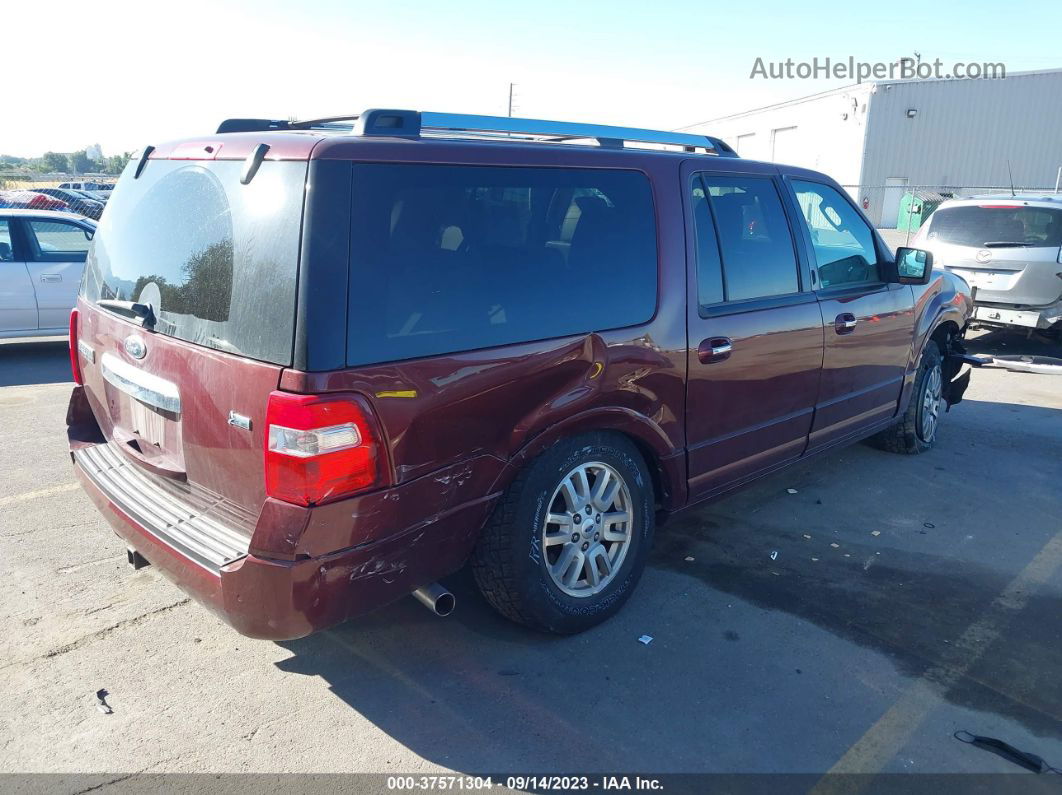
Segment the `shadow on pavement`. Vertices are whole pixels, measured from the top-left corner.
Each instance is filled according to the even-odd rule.
[[[71,382],[71,368],[67,340],[50,340],[0,343],[0,387]]]
[[[324,678],[335,695],[389,735],[432,763],[465,772],[515,770],[561,773],[626,770],[802,772],[827,770],[895,698],[904,681],[955,662],[954,645],[1059,529],[1049,463],[1057,458],[1058,433],[1028,461],[1035,474],[1019,471],[999,453],[999,445],[1021,445],[1035,423],[1058,425],[1059,410],[969,400],[970,410],[936,449],[925,455],[902,458],[861,445],[806,463],[715,504],[680,515],[659,530],[648,570],[635,596],[616,618],[580,636],[561,638],[536,634],[502,620],[483,603],[466,573],[447,583],[457,596],[457,612],[442,621],[409,598],[329,632],[280,644],[294,655],[277,665],[285,671]],[[956,706],[999,715],[1056,744],[1062,737],[1062,692],[1056,684],[1062,665],[1062,601],[1057,575],[1004,624],[945,698]],[[987,420],[1016,430],[1004,440],[970,434]],[[984,478],[963,478],[956,467],[975,462]],[[984,500],[984,482],[1008,499]],[[636,641],[643,631],[657,638],[646,647]]]

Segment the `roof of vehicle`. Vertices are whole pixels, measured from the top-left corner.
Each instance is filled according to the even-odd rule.
[[[91,225],[95,226],[96,222],[89,218],[68,212],[57,211],[19,208],[4,208],[0,207],[0,216],[36,217],[41,218],[51,218],[63,220],[74,220],[86,222]]]
[[[1014,205],[1036,203],[1048,206],[1056,206],[1062,210],[1062,194],[1024,193],[1019,193],[1015,195],[999,194],[983,194],[970,197],[949,199],[941,207],[960,205],[982,204],[987,201],[1003,205],[1014,204]]]
[[[376,110],[343,116],[297,122],[263,119],[228,119],[221,124],[214,136],[171,142],[147,148],[139,159],[244,159],[253,155],[271,160],[318,158],[329,151],[331,156],[337,156],[332,146],[386,141],[390,143],[437,142],[460,142],[466,145],[488,143],[498,147],[527,146],[539,151],[558,146],[582,150],[595,149],[622,153],[737,158],[736,152],[722,140],[705,135],[571,122],[400,110]]]

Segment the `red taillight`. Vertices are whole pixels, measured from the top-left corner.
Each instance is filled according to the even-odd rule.
[[[78,327],[79,313],[77,308],[71,309],[69,324],[69,351],[73,380],[76,385],[83,385],[83,380],[80,365],[78,343]]]
[[[324,395],[303,395],[274,391],[269,396],[266,421],[265,460],[266,494],[277,499],[302,505],[312,505],[337,500],[376,485],[378,480],[377,440],[366,412],[352,396]]]

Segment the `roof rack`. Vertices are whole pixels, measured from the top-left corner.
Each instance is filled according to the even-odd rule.
[[[355,135],[415,138],[443,136],[474,137],[511,140],[514,135],[531,140],[559,143],[595,139],[600,146],[622,148],[627,142],[680,147],[689,152],[703,151],[708,154],[726,157],[738,157],[737,153],[722,140],[711,136],[666,131],[547,120],[388,109],[369,109],[360,114],[299,121],[256,119],[227,119],[219,127],[217,133],[281,130],[328,129],[350,131]]]

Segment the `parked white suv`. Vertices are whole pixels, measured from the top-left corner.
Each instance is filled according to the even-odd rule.
[[[975,311],[970,321],[975,325],[1036,329],[1057,334],[1062,327],[1062,196],[996,196],[946,201],[918,232],[911,245],[932,251],[935,263],[960,276],[974,289]]]
[[[75,303],[88,250],[96,228],[95,222],[87,218],[75,217],[68,213],[38,210],[0,209],[0,338],[62,335],[68,333],[70,312]]]

